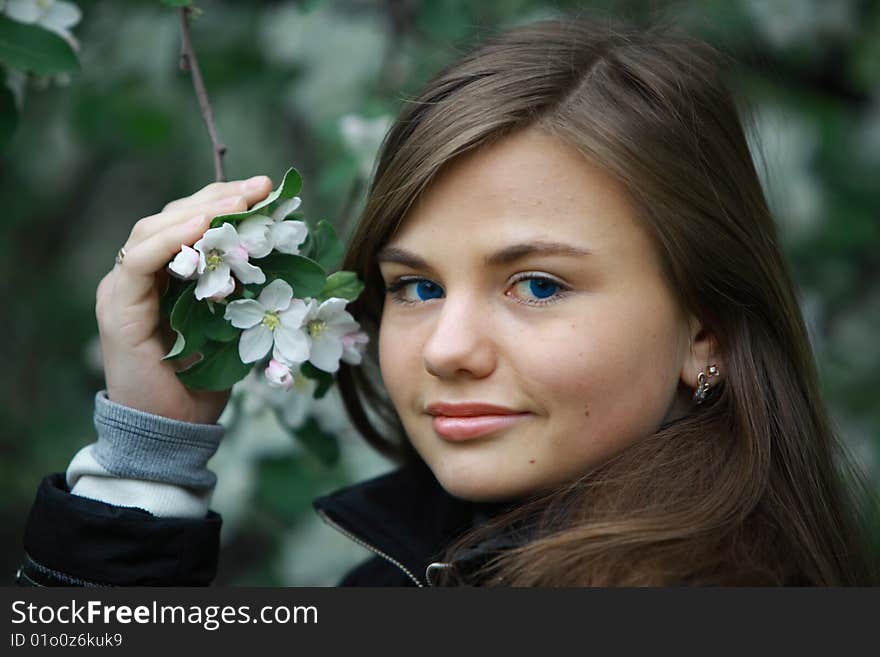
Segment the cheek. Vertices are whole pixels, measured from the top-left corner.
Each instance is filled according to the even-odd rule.
[[[544,348],[523,353],[521,374],[555,423],[560,422],[557,433],[561,438],[568,432],[587,430],[591,435],[626,438],[652,431],[665,415],[678,380],[677,326],[669,308],[662,304],[609,304],[599,310],[593,307],[589,316],[559,324],[539,342]]]
[[[380,325],[378,345],[379,363],[383,381],[394,405],[400,408],[404,391],[414,389],[410,381],[419,374],[421,365],[420,349],[412,333],[395,327],[393,322],[383,322]]]

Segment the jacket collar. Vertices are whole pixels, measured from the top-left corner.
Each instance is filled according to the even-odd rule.
[[[476,567],[494,551],[515,542],[510,537],[499,536],[467,550],[453,565],[439,562],[447,545],[464,531],[500,512],[508,506],[503,503],[476,503],[459,500],[445,491],[425,464],[419,460],[391,472],[314,499],[313,506],[323,520],[342,533],[397,566],[419,586],[432,585],[432,572],[435,568],[454,567],[461,574]]]
[[[529,527],[514,530],[510,528],[458,554],[454,564],[439,563],[446,546],[464,531],[486,521],[510,506],[503,503],[472,503],[453,497],[444,490],[425,463],[419,458],[411,463],[389,473],[339,490],[314,500],[313,507],[326,522],[356,542],[385,558],[403,571],[419,586],[432,585],[430,567],[452,567],[461,575],[465,575],[478,567],[499,551],[521,544],[535,534]],[[684,420],[684,416],[662,424],[658,431]]]

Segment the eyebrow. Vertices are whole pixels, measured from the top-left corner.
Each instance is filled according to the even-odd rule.
[[[491,267],[507,265],[530,256],[541,255],[557,255],[573,257],[581,257],[593,254],[590,250],[559,242],[541,241],[528,242],[510,245],[487,256],[484,260],[485,265]],[[376,259],[377,263],[386,262],[398,263],[416,269],[430,269],[428,263],[421,257],[407,250],[397,247],[385,247],[378,252]]]

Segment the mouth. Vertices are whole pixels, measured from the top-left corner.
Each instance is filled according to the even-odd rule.
[[[460,441],[486,436],[511,427],[528,417],[532,413],[513,413],[515,414],[494,415],[456,416],[434,415],[432,419],[433,427],[436,433],[447,440]]]

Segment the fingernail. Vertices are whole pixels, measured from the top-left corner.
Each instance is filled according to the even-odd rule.
[[[248,179],[244,181],[241,185],[243,190],[254,190],[259,188],[263,186],[265,182],[266,177],[262,175],[258,175]]]

